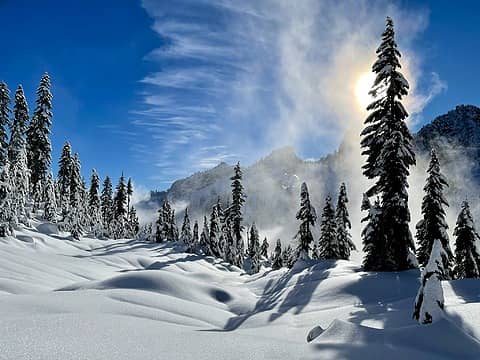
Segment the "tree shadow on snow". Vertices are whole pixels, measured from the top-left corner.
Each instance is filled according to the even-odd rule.
[[[359,273],[359,279],[344,288],[344,292],[348,293],[359,299],[355,305],[357,309],[351,312],[348,321],[359,324],[367,320],[385,328],[411,325],[416,323],[412,318],[413,308],[416,295],[420,284],[418,279],[420,275],[418,270],[411,270],[399,272],[363,272]]]

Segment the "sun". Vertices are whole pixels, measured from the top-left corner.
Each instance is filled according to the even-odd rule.
[[[362,74],[361,74],[356,83],[354,91],[356,100],[361,109],[365,111],[367,106],[373,101],[373,97],[369,93],[374,82],[375,78],[375,74],[371,72],[367,72]]]

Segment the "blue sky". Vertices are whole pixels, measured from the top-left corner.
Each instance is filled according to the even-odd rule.
[[[246,0],[241,2],[230,0],[60,1],[5,1],[0,1],[0,17],[3,33],[0,78],[6,81],[13,92],[19,82],[25,87],[31,111],[34,106],[34,91],[43,72],[48,70],[53,82],[54,110],[52,137],[55,166],[63,142],[68,139],[80,154],[85,176],[93,166],[103,175],[118,177],[122,171],[135,179],[136,183],[150,189],[165,189],[175,179],[215,165],[220,161],[250,163],[279,146],[292,145],[303,158],[317,158],[335,150],[347,130],[357,131],[364,116],[353,94],[357,79],[369,69],[387,13],[397,22],[398,39],[413,90],[408,103],[414,128],[461,103],[478,104],[478,40],[480,30],[476,24],[479,5],[472,1],[459,6],[449,1],[326,1]]]

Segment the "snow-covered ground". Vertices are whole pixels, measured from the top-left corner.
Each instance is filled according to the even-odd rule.
[[[50,224],[37,224],[36,228],[17,231],[17,237],[0,240],[0,359],[227,359],[426,359],[478,359],[480,354],[480,280],[466,280],[444,283],[447,318],[429,326],[418,326],[411,318],[413,303],[418,287],[418,272],[388,273],[364,273],[357,265],[344,261],[316,263],[290,270],[265,271],[252,277],[212,259],[184,253],[172,244],[149,244],[126,240],[103,240],[84,238],[79,241],[72,241]],[[318,324],[326,330],[310,343],[306,342],[307,333]]]

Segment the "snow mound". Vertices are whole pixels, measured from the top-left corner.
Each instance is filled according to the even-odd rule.
[[[403,360],[410,357],[417,359],[477,359],[480,352],[480,343],[453,324],[445,319],[430,325],[404,327],[393,329],[376,329],[337,319],[319,336],[311,343],[314,344],[312,358],[321,359],[352,359],[381,358],[393,360]]]

